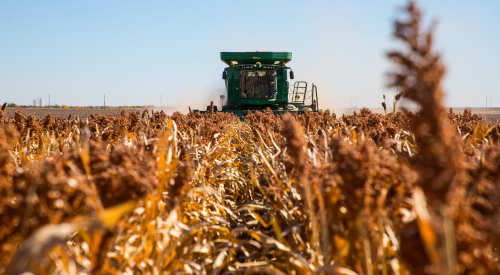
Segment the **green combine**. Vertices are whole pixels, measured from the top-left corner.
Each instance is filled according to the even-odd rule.
[[[292,52],[221,52],[221,60],[229,66],[224,69],[222,76],[225,82],[226,90],[226,95],[221,95],[222,105],[222,112],[230,112],[240,116],[247,114],[249,110],[253,112],[257,110],[261,111],[269,108],[276,114],[280,114],[288,112],[295,112],[302,113],[307,109],[316,112],[319,110],[318,106],[317,87],[313,84],[310,90],[307,90],[308,86],[306,81],[296,81],[291,89],[288,80],[288,76],[294,80],[294,73],[291,68],[286,65],[292,58]],[[210,111],[210,106],[208,106],[206,111]],[[217,111],[216,105],[214,110]],[[224,99],[226,103],[224,106]]]

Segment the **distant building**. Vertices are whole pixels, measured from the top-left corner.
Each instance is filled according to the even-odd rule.
[[[33,106],[38,107],[42,107],[44,106],[44,102],[43,99],[39,98],[35,99],[33,101]]]

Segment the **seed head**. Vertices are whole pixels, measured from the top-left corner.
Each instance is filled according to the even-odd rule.
[[[283,134],[286,138],[288,153],[294,161],[299,173],[303,173],[305,171],[308,157],[306,151],[306,144],[305,140],[304,133],[300,126],[294,119],[290,114],[286,114],[284,118],[284,127]]]

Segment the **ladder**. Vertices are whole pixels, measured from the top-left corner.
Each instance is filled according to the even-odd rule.
[[[303,81],[296,81],[291,94],[292,98],[289,98],[289,104],[293,105],[299,108],[309,108],[319,110],[318,103],[317,89],[316,85],[312,84],[312,89],[309,91],[307,91],[307,82]],[[312,106],[317,105],[314,107]]]

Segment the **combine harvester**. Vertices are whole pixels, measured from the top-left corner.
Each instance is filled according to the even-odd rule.
[[[288,74],[290,79],[294,79],[294,73],[291,68],[285,65],[292,60],[292,52],[221,52],[221,60],[229,66],[224,69],[222,76],[225,82],[226,88],[226,95],[221,95],[222,103],[226,97],[227,104],[222,106],[222,112],[229,112],[241,117],[249,112],[262,111],[268,108],[272,110],[274,114],[281,114],[289,112],[296,112],[302,115],[306,109],[316,112],[319,110],[318,105],[317,89],[315,85],[312,85],[311,90],[307,90],[308,86],[306,81],[296,81],[291,92],[288,80]],[[210,111],[210,106],[207,106],[207,111],[200,111],[203,113]],[[218,110],[214,105],[214,111]],[[199,110],[194,110],[195,114]]]

